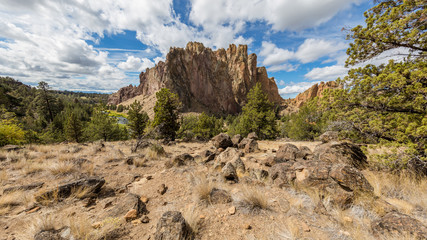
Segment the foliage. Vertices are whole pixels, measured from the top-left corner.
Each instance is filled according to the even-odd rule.
[[[166,139],[173,140],[175,139],[177,130],[179,129],[179,124],[178,120],[179,116],[179,111],[181,104],[177,95],[173,93],[167,88],[163,88],[155,94],[157,99],[154,109],[155,117],[154,115],[153,126],[161,128],[161,137]]]
[[[192,140],[195,136],[195,135],[194,131],[197,125],[198,121],[198,116],[192,115],[187,115],[189,116],[185,116],[181,117],[180,122],[180,127],[178,131],[177,132],[177,137],[186,141]]]
[[[278,131],[276,123],[276,117],[274,109],[274,105],[269,101],[267,95],[262,91],[261,84],[257,83],[249,92],[247,97],[249,102],[243,107],[243,112],[234,120],[229,129],[229,132],[231,135],[238,134],[245,136],[251,132],[255,132],[261,139],[270,139],[276,137]]]
[[[109,115],[104,106],[100,105],[94,111],[93,115],[88,127],[87,132],[88,135],[91,140],[96,140],[101,139],[105,141],[110,141],[123,140],[127,139],[127,135],[128,135],[126,127],[121,127],[117,122],[116,118]]]
[[[65,131],[67,138],[73,141],[77,142],[81,142],[83,134],[83,124],[74,111],[72,111],[72,112],[68,114],[65,124]]]
[[[281,119],[283,123],[282,128],[282,134],[287,137],[297,140],[312,140],[320,135],[323,127],[323,115],[321,111],[317,111],[318,107],[318,102],[317,98],[316,98],[302,106],[297,113],[295,113],[285,116]]]
[[[203,112],[203,113],[198,116],[193,115],[182,117],[180,123],[180,127],[177,133],[178,137],[185,140],[191,140],[194,138],[205,140],[211,139],[214,136],[222,132],[223,130],[224,121],[220,118],[216,118],[215,116],[210,116]]]
[[[117,110],[117,112],[123,112],[124,110],[124,106],[122,105],[118,105]]]
[[[427,5],[424,0],[387,0],[381,2],[376,6],[368,10],[364,15],[365,16],[366,28],[360,25],[352,29],[350,34],[348,35],[348,39],[354,39],[354,43],[351,43],[347,53],[349,57],[346,62],[347,65],[353,65],[357,63],[363,62],[377,56],[385,51],[401,47],[407,48],[411,53],[421,57],[426,57],[427,45],[427,26],[425,22],[426,16],[426,9]]]
[[[139,101],[134,100],[136,101],[135,102],[131,104],[128,113],[128,117],[129,123],[128,125],[130,129],[132,137],[137,138],[141,138],[144,133],[144,130],[149,120],[149,118],[146,112],[142,111],[142,106]]]
[[[353,65],[373,58],[388,50],[404,47],[411,53],[401,61],[391,60],[386,64],[377,66],[370,64],[350,70],[347,77],[337,80],[345,88],[327,93],[323,99],[323,108],[328,111],[328,117],[330,121],[344,123],[346,134],[356,140],[374,143],[385,143],[405,151],[405,158],[401,153],[399,159],[404,162],[412,158],[427,159],[427,64],[425,60],[427,45],[425,18],[426,18],[425,1],[397,1],[383,1],[365,13],[367,27],[358,26],[352,29],[349,38],[353,38],[354,42],[347,51],[349,55],[346,65]]]
[[[9,144],[21,144],[25,142],[25,140],[26,132],[22,129],[14,118],[10,119],[1,119],[0,122],[0,146],[3,146]]]

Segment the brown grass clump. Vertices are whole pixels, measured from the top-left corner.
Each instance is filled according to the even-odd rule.
[[[200,212],[194,205],[186,208],[183,213],[183,216],[191,230],[196,234],[200,231],[202,227],[202,223],[200,217]]]
[[[162,157],[166,156],[166,153],[163,147],[159,144],[151,144],[146,150],[145,148],[145,153],[146,157],[151,158],[149,159],[157,160],[161,158]]]
[[[244,206],[248,208],[252,211],[268,210],[269,208],[268,200],[264,193],[260,189],[248,187],[246,187],[242,192],[242,196],[241,201]]]
[[[3,183],[1,184],[2,186],[4,182],[8,180],[8,175],[6,170],[4,169],[2,170],[0,170],[0,183]]]
[[[133,162],[134,166],[139,167],[145,167],[146,165],[147,159],[138,157],[137,157],[135,158],[134,158]]]
[[[191,181],[193,183],[194,187],[194,192],[198,201],[202,203],[207,203],[211,202],[211,195],[210,195],[212,191],[215,186],[215,184],[207,180],[205,176],[194,176],[193,174]]]
[[[0,215],[4,215],[8,213],[13,207],[25,204],[29,201],[27,194],[26,194],[22,191],[13,191],[15,192],[10,192],[5,194],[0,197]]]
[[[56,162],[52,163],[49,167],[49,171],[55,176],[62,176],[70,174],[77,171],[74,164],[72,162],[66,161],[59,161],[61,162]]]

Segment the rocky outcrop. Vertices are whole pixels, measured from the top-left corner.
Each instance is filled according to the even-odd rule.
[[[372,222],[371,226],[374,234],[374,236],[378,237],[396,234],[397,236],[400,234],[405,234],[416,239],[427,239],[427,227],[425,226],[419,221],[407,215],[397,212],[390,212],[384,216],[380,219]]]
[[[174,211],[168,211],[163,214],[158,223],[156,231],[154,237],[155,240],[189,240],[194,239],[194,234],[192,230],[180,212]]]
[[[269,100],[277,104],[281,104],[284,100],[280,97],[274,78],[269,78],[265,67],[257,67],[257,56],[253,54],[248,55],[246,45],[241,45],[237,46],[232,43],[227,50],[221,48],[216,51],[205,47],[201,43],[193,42],[189,42],[185,49],[181,48],[171,48],[166,57],[166,62],[160,62],[154,67],[145,71],[140,74],[140,85],[136,87],[130,86],[121,89],[109,97],[109,104],[118,104],[124,101],[139,95],[150,96],[162,88],[166,87],[170,89],[178,95],[182,103],[185,111],[192,111],[199,112],[203,111],[219,114],[225,113],[230,114],[241,112],[241,108],[247,101],[246,96],[250,89],[258,82],[260,82],[263,90],[268,96]]]
[[[340,88],[340,87],[337,82],[333,81],[328,81],[330,82],[320,82],[318,85],[317,83],[305,91],[299,94],[293,99],[289,99],[285,100],[285,107],[281,107],[285,110],[281,111],[281,115],[286,114],[297,112],[305,103],[315,98],[315,97],[319,97],[319,98],[323,97],[324,91],[327,89],[335,89]]]

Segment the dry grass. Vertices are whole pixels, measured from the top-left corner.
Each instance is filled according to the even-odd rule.
[[[158,160],[167,155],[163,147],[159,144],[152,144],[151,146],[144,150],[144,152],[147,158],[155,160]]]
[[[267,210],[269,209],[269,205],[268,200],[264,192],[257,188],[249,187],[245,187],[242,192],[242,196],[241,200],[242,204],[254,212],[262,210]]]
[[[193,233],[197,234],[201,229],[202,225],[201,227],[200,211],[194,205],[192,206],[188,206],[183,212],[183,216],[187,223],[190,228],[192,229]]]
[[[365,176],[374,188],[374,191],[377,196],[381,197],[385,200],[391,200],[390,204],[402,209],[405,211],[409,211],[415,206],[421,207],[425,211],[427,211],[427,178],[420,179],[416,179],[412,176],[408,174],[404,174],[398,175],[387,173],[366,171],[364,174]]]
[[[49,169],[50,173],[55,176],[62,176],[70,174],[77,171],[77,170],[72,162],[66,161],[58,161],[60,162],[55,162],[50,165],[48,169]]]
[[[74,189],[72,189],[71,193],[71,197],[78,199],[83,199],[89,196],[91,192],[91,189],[86,187],[78,187]]]
[[[24,231],[20,231],[18,235],[18,239],[34,239],[35,234],[40,233],[38,232],[45,231],[54,230],[58,228],[58,221],[55,220],[52,215],[43,215],[45,216],[41,216],[34,218],[32,218],[30,222],[26,224]]]
[[[39,196],[38,202],[42,205],[45,206],[49,206],[53,204],[58,203],[60,199],[59,194],[59,189],[54,190],[51,194],[47,194],[45,188],[41,189],[35,194],[35,196]]]
[[[90,163],[86,162],[87,163],[83,163],[80,168],[80,171],[82,171],[88,175],[90,176],[94,176],[95,175],[94,172],[94,167],[95,167],[94,163]]]
[[[23,191],[13,191],[15,192],[10,192],[0,196],[0,215],[6,215],[13,207],[21,205],[27,204],[30,200],[29,196]]]
[[[139,167],[145,167],[147,162],[147,159],[138,157],[137,157],[135,158],[134,158],[133,162],[134,166]]]
[[[202,175],[197,176],[193,175],[191,175],[191,180],[190,180],[194,187],[193,186],[194,193],[196,197],[198,202],[205,204],[210,203],[211,201],[210,195],[212,191],[216,186],[213,182],[207,180],[206,176]]]
[[[8,180],[8,175],[6,170],[5,169],[1,169],[3,170],[0,170],[0,181],[1,185],[5,184],[3,183]]]
[[[119,218],[108,218],[102,221],[100,225],[101,227],[97,229],[92,228],[92,224],[87,217],[83,216],[77,216],[72,218],[68,220],[70,228],[72,234],[75,239],[93,240],[104,239],[111,239],[107,236],[111,233],[114,233],[116,229],[118,229],[123,220]]]
[[[9,151],[6,155],[6,160],[12,162],[17,162],[22,159],[24,158],[24,154],[19,153],[14,151],[10,152]]]

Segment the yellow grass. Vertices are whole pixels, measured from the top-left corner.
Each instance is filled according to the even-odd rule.
[[[246,206],[255,211],[260,210],[265,210],[269,209],[268,199],[267,198],[263,191],[257,188],[251,187],[245,187],[242,192],[242,203]]]
[[[74,172],[77,171],[74,164],[71,162],[65,161],[62,161],[58,162],[50,163],[49,170],[54,176],[61,176],[69,174]]]
[[[8,180],[8,175],[6,170],[4,169],[2,170],[0,170],[0,184],[1,182],[0,186],[4,184],[4,182]]]

